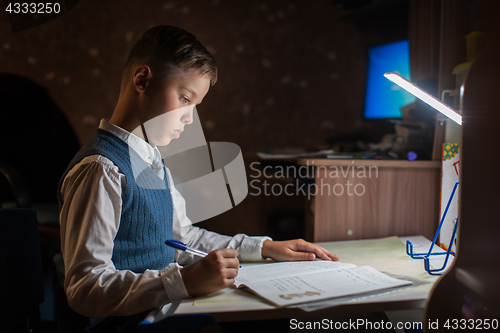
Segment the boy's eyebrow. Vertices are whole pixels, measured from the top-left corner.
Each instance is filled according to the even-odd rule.
[[[196,97],[197,95],[197,93],[193,90],[186,87],[182,87],[180,88],[188,91],[193,95]]]

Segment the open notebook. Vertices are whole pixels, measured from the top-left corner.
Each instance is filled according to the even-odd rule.
[[[357,266],[353,264],[327,261],[302,261],[298,262],[284,262],[250,266],[241,268],[235,280],[235,284],[237,288],[247,287],[253,292],[279,306],[285,306],[344,296],[359,294],[373,291],[399,287],[412,284],[412,282],[393,278],[369,266]]]

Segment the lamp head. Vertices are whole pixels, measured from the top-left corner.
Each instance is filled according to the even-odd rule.
[[[462,125],[462,116],[453,109],[436,98],[404,78],[397,73],[393,72],[383,73],[385,77],[399,86],[423,101],[443,114],[460,125]]]

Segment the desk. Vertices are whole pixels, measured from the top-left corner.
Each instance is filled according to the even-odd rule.
[[[305,239],[314,242],[377,238],[396,234],[400,236],[415,235],[423,235],[431,240],[439,222],[440,161],[369,160],[299,159],[296,163],[315,167],[315,182],[318,192],[306,206],[306,216]]]
[[[437,277],[428,275],[424,270],[422,260],[415,260],[408,257],[405,253],[404,238],[391,237],[382,239],[318,243],[330,251],[339,254],[342,262],[349,262],[359,265],[369,265],[387,274],[401,278],[410,277],[430,284],[409,289],[363,298],[344,304],[311,312],[306,312],[297,307],[277,308],[258,297],[246,292],[229,288],[197,299],[187,299],[180,303],[175,310],[174,314],[192,314],[209,313],[216,322],[222,322],[287,318],[298,318],[312,315],[320,316],[387,311],[393,310],[416,309],[423,309],[429,292]],[[424,248],[428,248],[430,241],[420,236],[411,238],[413,243]],[[158,320],[162,317],[163,313],[159,313]],[[164,308],[164,314],[169,310]]]

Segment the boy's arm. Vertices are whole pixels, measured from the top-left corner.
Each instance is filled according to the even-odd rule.
[[[188,296],[178,265],[172,263],[162,270],[147,270],[141,275],[128,270],[117,270],[111,260],[113,248],[113,241],[119,226],[121,211],[121,190],[125,183],[125,178],[109,160],[101,156],[94,155],[86,158],[72,169],[65,179],[61,191],[64,204],[60,214],[62,252],[65,265],[65,289],[69,304],[77,312],[86,316],[129,315],[145,311]]]
[[[259,261],[264,260],[262,256],[262,250],[263,242],[272,238],[268,237],[253,237],[242,234],[238,234],[232,237],[223,235],[193,226],[186,214],[186,205],[185,200],[173,183],[170,171],[167,169],[174,206],[174,216],[173,223],[174,237],[178,240],[187,244],[192,247],[208,252],[216,249],[225,248],[235,249],[238,253],[238,259],[241,261]],[[186,265],[199,260],[199,258],[182,251],[176,251],[176,261],[181,264]]]

